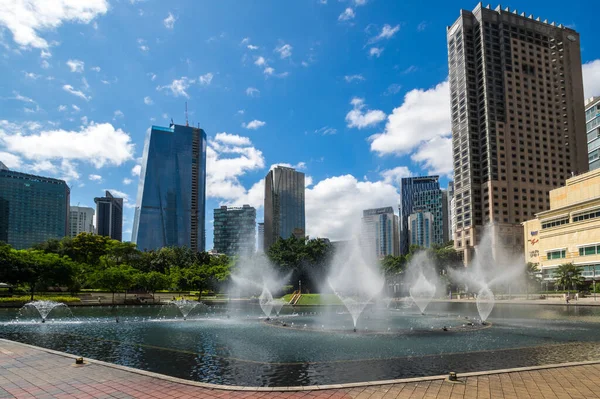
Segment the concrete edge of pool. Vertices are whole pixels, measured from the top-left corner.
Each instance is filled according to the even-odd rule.
[[[398,384],[415,383],[427,381],[445,380],[448,375],[443,375],[387,380],[325,385],[299,386],[277,387],[260,387],[232,386],[207,383],[189,380],[111,363],[93,359],[85,358],[85,363],[99,365],[148,377],[180,384],[214,390],[231,391],[278,392],[301,391],[314,391],[334,389],[340,389]],[[502,374],[567,367],[600,364],[600,360],[594,360],[590,361],[575,362],[514,368],[462,373],[458,373],[460,378]],[[80,357],[76,355],[10,340],[6,339],[0,338],[0,343],[4,342],[29,348],[72,359],[76,359]]]

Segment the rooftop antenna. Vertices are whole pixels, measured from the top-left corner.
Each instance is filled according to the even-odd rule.
[[[189,127],[188,118],[188,113],[187,104],[187,100],[185,103],[185,110],[186,122],[186,126]]]

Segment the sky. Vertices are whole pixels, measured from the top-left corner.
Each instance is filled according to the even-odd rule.
[[[71,205],[94,207],[93,199],[108,190],[125,198],[123,239],[130,240],[144,140],[151,125],[185,124],[185,105],[187,101],[190,125],[203,127],[208,137],[207,161],[206,250],[212,248],[213,209],[219,206],[249,204],[257,208],[257,222],[263,219],[264,177],[273,165],[286,164],[306,173],[306,229],[309,236],[338,240],[350,238],[347,226],[360,220],[363,209],[386,206],[398,207],[398,180],[402,177],[437,174],[443,188],[452,176],[452,165],[446,34],[446,27],[457,19],[461,8],[472,10],[478,4],[474,1],[320,0],[172,0],[0,0],[0,160],[13,170],[65,179],[71,188]],[[517,0],[502,5],[568,26],[580,32],[586,98],[600,94],[600,47],[596,21],[588,11],[597,8],[595,1],[581,0],[569,4],[555,0]]]

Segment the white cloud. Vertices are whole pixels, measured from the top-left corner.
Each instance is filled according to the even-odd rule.
[[[371,150],[383,155],[393,153],[400,155],[408,153],[423,143],[440,136],[446,136],[451,133],[450,110],[450,98],[448,81],[445,81],[430,89],[426,90],[416,89],[412,90],[405,95],[403,103],[400,107],[395,108],[388,118],[384,132],[370,137],[371,143]]]
[[[385,170],[379,174],[384,178],[384,183],[392,184],[396,187],[399,186],[399,182],[401,178],[409,177],[413,175],[412,174],[408,167],[404,166],[400,166],[393,169]]]
[[[0,161],[4,163],[7,168],[12,169],[17,169],[21,168],[22,164],[21,158],[13,154],[6,152],[4,152],[0,151]]]
[[[13,91],[13,93],[15,97],[10,98],[13,99],[24,102],[29,103],[36,104],[36,102],[32,99],[28,97],[21,95],[19,92]]]
[[[595,96],[600,96],[600,59],[598,59],[584,64],[582,65],[583,76],[584,92],[585,98],[589,98]]]
[[[243,123],[242,126],[244,128],[252,130],[255,130],[266,125],[266,122],[258,120],[252,120],[252,121],[246,124],[247,123]]]
[[[252,144],[249,138],[233,134],[222,132],[224,133],[217,133],[215,137],[215,141],[219,142],[226,145],[241,146],[248,146]]]
[[[206,74],[199,77],[199,83],[202,85],[210,85],[213,78],[213,74],[209,72],[210,73],[206,73]]]
[[[365,110],[366,106],[364,103],[364,99],[355,97],[350,101],[354,108],[348,112],[345,119],[349,128],[356,128],[360,129],[376,125],[386,119],[386,114],[380,110]]]
[[[362,6],[366,4],[367,2],[367,0],[353,0],[355,5],[358,6]]]
[[[373,47],[369,49],[369,56],[379,58],[381,54],[382,54],[384,50],[383,48]]]
[[[384,95],[386,95],[387,96],[396,94],[401,90],[402,86],[394,83],[389,86],[388,87],[384,93]]]
[[[305,187],[309,187],[313,185],[313,178],[310,176],[305,176]]]
[[[258,50],[259,48],[258,46],[252,45],[247,45],[247,48],[250,50],[255,51],[253,50]]]
[[[0,25],[5,27],[12,32],[14,40],[19,46],[46,49],[51,45],[39,35],[43,32],[54,30],[66,22],[74,22],[88,24],[98,16],[105,14],[108,10],[109,5],[107,0],[76,0],[29,0],[25,1],[4,1],[0,8]]]
[[[89,85],[86,78],[84,76],[82,79],[82,83],[84,90],[88,90],[90,86]]]
[[[351,8],[347,8],[339,15],[338,20],[341,21],[347,21],[352,19],[355,18],[355,14],[353,9]]]
[[[331,128],[331,127],[326,126],[314,131],[316,132],[314,133],[325,135],[332,135],[337,133],[337,131],[335,128]]]
[[[249,37],[245,37],[240,43],[240,45],[245,45],[250,43],[250,39]]]
[[[135,208],[135,204],[130,202],[129,194],[126,193],[120,190],[112,188],[110,189],[106,188],[102,189],[103,194],[105,191],[109,191],[114,197],[123,199],[123,205],[127,208]]]
[[[191,80],[185,76],[180,79],[173,80],[173,81],[170,85],[160,86],[156,87],[159,92],[165,89],[170,90],[175,97],[182,96],[189,98],[189,96],[186,91],[191,84],[195,83],[195,80]]]
[[[88,101],[92,98],[90,97],[85,95],[82,91],[73,89],[73,86],[67,84],[63,86],[63,90],[64,90],[70,93],[87,101]]]
[[[80,111],[80,107],[79,107],[76,105],[72,104],[72,106],[71,106],[74,111],[74,112],[78,112]]]
[[[239,110],[235,113],[239,115],[243,115],[245,114],[245,110],[241,109],[242,110]]]
[[[264,57],[260,56],[254,61],[255,65],[260,66],[266,65],[266,61]]]
[[[173,29],[174,27],[174,25],[177,19],[175,18],[171,12],[169,12],[168,15],[163,21],[164,26],[168,29]]]
[[[421,144],[417,149],[415,153],[411,155],[411,159],[416,162],[423,163],[424,168],[427,169],[430,174],[451,175],[453,172],[452,141],[451,137],[437,136]]]
[[[102,181],[102,176],[95,174],[91,174],[88,176],[89,180],[94,181],[98,181],[98,182]]]
[[[88,125],[89,121],[88,123],[88,119],[87,116],[82,116],[80,119],[83,125]]]
[[[153,73],[147,73],[147,76],[149,76],[152,82],[153,81],[156,79],[157,75]]]
[[[120,110],[116,110],[115,112],[114,110],[113,120],[115,120],[119,118],[123,118],[124,117],[124,113]]]
[[[36,80],[41,77],[43,77],[40,75],[32,72],[28,72],[24,71],[24,73],[25,77],[31,79]]]
[[[101,70],[101,68],[99,66],[96,66],[91,68],[89,69],[96,72],[100,72]]]
[[[380,33],[376,36],[370,39],[369,38],[368,44],[370,44],[383,40],[392,38],[399,30],[401,25],[397,25],[393,27],[389,24],[385,24],[382,29]]]
[[[41,58],[51,58],[52,56],[51,52],[47,50],[43,49],[42,48],[40,55]]]
[[[68,60],[66,64],[70,68],[71,72],[80,73],[84,72],[84,62],[80,60]]]
[[[357,74],[353,75],[348,75],[344,76],[344,79],[349,83],[356,80],[359,81],[363,81],[366,79],[360,74]]]
[[[128,178],[124,178],[122,182],[124,185],[128,185],[132,183],[133,181],[132,179]]]
[[[42,60],[40,64],[43,69],[47,69],[50,68],[50,63],[46,60]]]
[[[287,44],[283,44],[283,45],[276,47],[274,51],[280,54],[280,58],[283,59],[290,57],[292,55],[292,51],[293,47],[291,45]]]
[[[148,96],[144,97],[144,100],[143,100],[146,105],[152,105],[153,103],[152,99]]]
[[[246,95],[251,96],[249,97],[254,97],[259,95],[261,91],[256,88],[252,87],[248,87],[246,90]]]
[[[141,165],[136,165],[131,169],[132,176],[140,176],[141,170]]]
[[[97,124],[92,122],[89,126],[82,127],[79,131],[55,130],[42,130],[32,134],[25,133],[22,129],[13,129],[13,126],[6,126],[6,130],[0,127],[0,144],[8,151],[27,159],[35,161],[60,159],[68,161],[77,160],[90,163],[99,168],[107,164],[118,166],[133,158],[134,146],[129,135],[121,129],[115,129],[110,123]]]
[[[271,67],[268,67],[264,69],[264,74],[269,75],[273,75],[275,71],[275,69]]]
[[[298,163],[294,165],[289,163],[277,163],[273,164],[270,166],[270,170],[272,170],[278,166],[281,166],[291,168],[298,170],[302,170],[306,169],[306,163],[304,162],[298,162]]]
[[[139,45],[139,49],[145,52],[149,51],[150,50],[149,45],[148,47],[145,43],[147,42],[143,39],[139,38],[138,37],[137,42]]]
[[[61,104],[58,108],[58,112],[59,111],[61,112],[66,111],[67,107],[68,106],[62,105]]]

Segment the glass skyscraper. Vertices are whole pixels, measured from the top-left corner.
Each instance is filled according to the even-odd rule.
[[[430,248],[432,244],[434,218],[430,212],[425,212],[421,210],[418,210],[409,216],[409,236],[410,238],[409,245],[416,245],[423,248]]]
[[[388,255],[399,256],[398,218],[395,214],[392,207],[381,208],[364,210],[361,225],[361,245],[367,253],[378,258],[383,258]]]
[[[218,209],[214,209],[214,242],[213,249],[218,252],[232,256],[238,255],[243,256],[250,256],[255,252],[256,242],[256,209],[248,205],[243,205],[243,207],[232,207],[222,206]]]
[[[265,252],[279,237],[287,239],[292,235],[298,237],[304,237],[305,233],[305,177],[304,173],[298,172],[294,169],[289,167],[277,166],[266,175],[265,182],[264,219],[264,246]]]
[[[0,163],[0,241],[7,243],[17,249],[26,249],[52,238],[60,239],[68,235],[68,227],[70,196],[70,190],[65,181],[22,173],[10,170]]]
[[[115,240],[122,241],[122,231],[123,209],[123,199],[114,197],[109,191],[105,191],[105,197],[96,197],[94,200],[97,206],[96,218],[97,234],[100,235],[109,237]]]
[[[205,204],[206,182],[206,133],[200,128],[172,124],[168,127],[153,126],[145,143],[132,235],[132,240],[140,250],[153,250],[168,246],[185,246],[197,251],[205,251]]]

